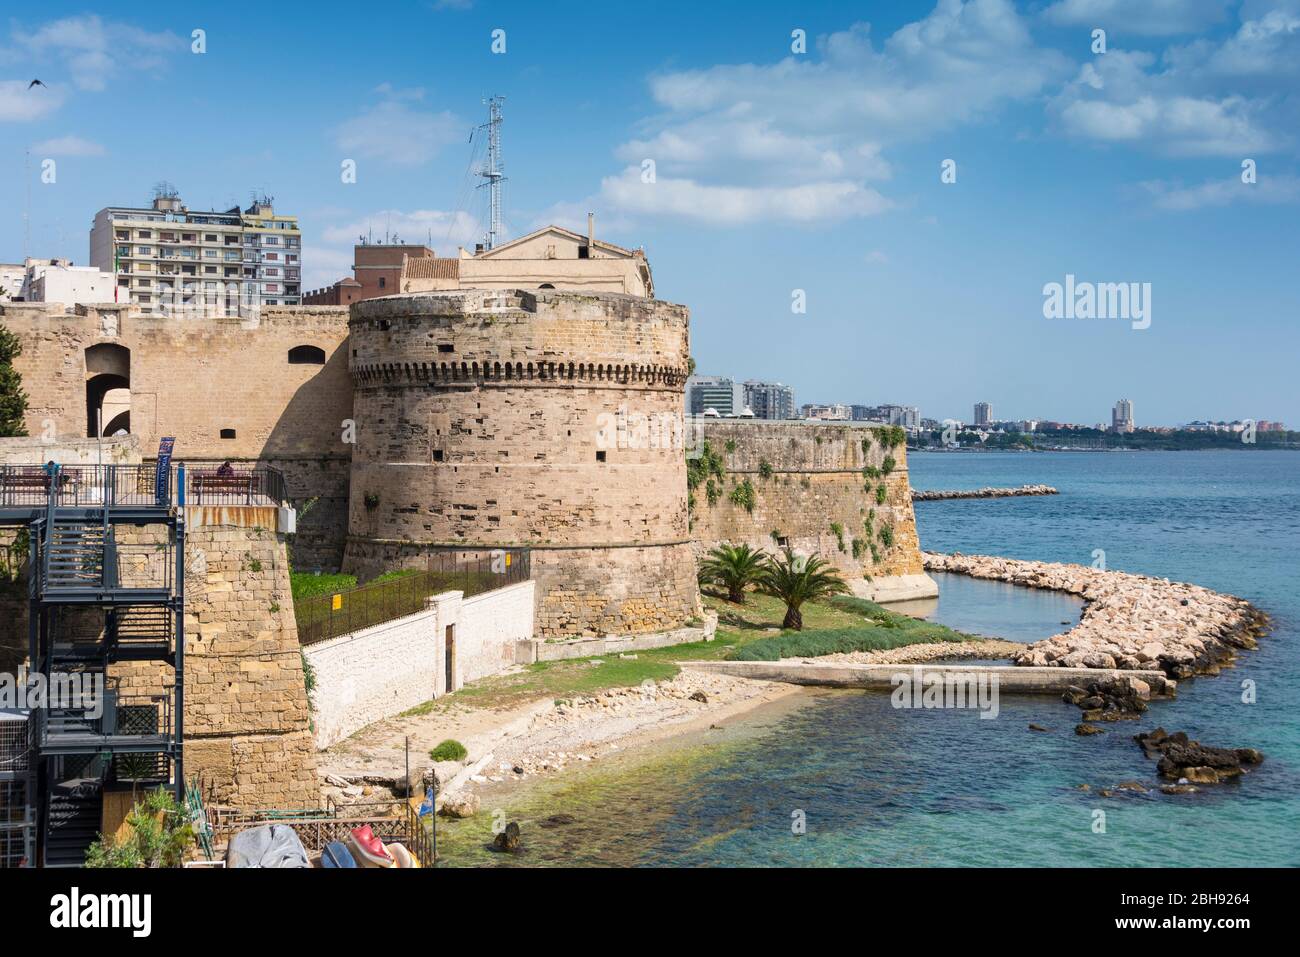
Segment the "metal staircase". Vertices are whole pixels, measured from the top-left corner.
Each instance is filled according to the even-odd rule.
[[[105,788],[165,784],[184,800],[182,760],[184,491],[173,508],[171,475],[148,466],[112,465],[22,470],[12,512],[1,518],[29,527],[29,656],[31,672],[43,674],[52,691],[60,680],[90,697],[67,695],[33,711],[30,717],[38,810],[37,858],[47,866],[79,866],[100,830]],[[174,677],[163,682],[162,694],[128,694],[118,689],[113,666],[119,662],[158,662],[174,669]],[[46,494],[42,509],[31,502],[30,488],[40,480]],[[175,487],[184,489],[184,468],[180,468]]]

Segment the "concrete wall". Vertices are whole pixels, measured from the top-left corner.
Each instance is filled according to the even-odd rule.
[[[308,646],[303,652],[316,680],[312,700],[316,746],[324,749],[376,721],[391,717],[479,678],[502,671],[514,663],[516,642],[532,639],[535,586],[531,580],[464,599],[462,591],[450,592],[429,598],[423,612]],[[447,627],[453,628],[453,669],[451,689],[446,686]]]
[[[142,461],[139,441],[136,436],[130,435],[103,439],[102,444],[93,439],[63,436],[47,442],[38,435],[0,438],[0,465],[40,465],[51,460],[61,465],[91,465],[102,464],[138,464]]]
[[[726,471],[715,502],[710,505],[704,484],[693,490],[692,529],[701,553],[721,542],[744,543],[773,552],[780,547],[773,533],[801,554],[817,554],[837,565],[856,594],[890,601],[937,594],[933,581],[924,575],[911,498],[905,445],[887,446],[878,425],[697,418],[692,420],[700,430],[700,437],[722,456]],[[753,512],[729,500],[733,489],[747,480],[756,492]],[[886,457],[895,460],[891,472],[883,474]],[[887,544],[881,528],[889,528],[893,544]],[[879,487],[885,487],[884,502],[877,501]],[[833,524],[843,531],[837,537]]]

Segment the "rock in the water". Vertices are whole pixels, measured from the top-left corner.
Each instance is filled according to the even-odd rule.
[[[1041,725],[1032,723],[1028,725],[1029,730],[1037,731],[1042,732],[1047,732],[1051,730]]]
[[[1192,740],[1183,732],[1169,734],[1161,727],[1152,732],[1136,735],[1135,740],[1143,749],[1147,756],[1158,760],[1157,771],[1163,777],[1183,783],[1216,783],[1239,776],[1243,773],[1243,765],[1257,766],[1265,758],[1259,751],[1249,748],[1232,749],[1207,746]]]
[[[1076,735],[1083,736],[1087,736],[1105,733],[1103,729],[1087,723],[1081,723],[1076,726],[1075,731]]]
[[[1177,784],[1168,784],[1162,785],[1160,789],[1162,793],[1172,795],[1197,793],[1199,789],[1190,784],[1183,783]]]
[[[470,818],[480,810],[480,800],[477,794],[471,793],[458,793],[443,797],[438,813],[442,816],[456,818]]]
[[[495,836],[492,847],[495,851],[516,853],[521,848],[520,835],[520,828],[516,822],[509,822],[504,829]]]

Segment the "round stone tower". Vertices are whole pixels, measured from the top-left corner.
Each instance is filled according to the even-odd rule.
[[[683,387],[687,375],[688,310],[682,306],[625,294],[475,289],[389,297],[358,302],[351,307],[350,340],[356,434],[351,470],[349,528],[345,569],[366,578],[395,567],[419,567],[440,545],[488,549],[528,546],[537,590],[538,637],[655,631],[679,626],[701,610],[688,528],[683,436]]]

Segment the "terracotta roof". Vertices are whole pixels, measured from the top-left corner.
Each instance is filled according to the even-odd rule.
[[[459,260],[455,258],[420,257],[407,259],[405,264],[404,273],[404,278],[437,279],[459,279]]]

